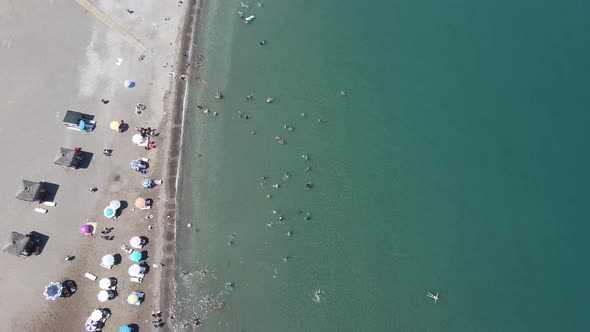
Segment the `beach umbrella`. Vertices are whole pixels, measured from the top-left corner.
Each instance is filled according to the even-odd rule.
[[[98,326],[98,322],[90,319],[90,318],[86,321],[85,325],[86,331],[87,331],[91,332],[97,330]]]
[[[121,202],[118,200],[112,200],[109,205],[109,207],[113,209],[114,210],[116,210],[120,208],[121,206]]]
[[[101,290],[98,294],[98,300],[101,302],[107,302],[105,301],[109,300],[110,295],[108,291],[104,290]]]
[[[108,207],[104,209],[104,216],[108,218],[112,218],[115,214],[115,209],[111,208],[112,207]]]
[[[115,130],[113,131],[118,131],[120,124],[120,122],[118,121],[111,121],[109,125],[110,129]]]
[[[135,82],[130,80],[125,80],[124,82],[124,86],[129,88],[133,88],[135,86]]]
[[[130,276],[141,276],[145,271],[145,267],[143,267],[138,264],[134,264],[129,267],[128,272]]]
[[[142,198],[137,198],[135,201],[135,206],[138,208],[142,208],[146,206],[146,200]]]
[[[90,319],[97,322],[101,320],[104,316],[103,312],[101,310],[95,309],[91,314],[89,319]]]
[[[142,182],[142,186],[145,188],[151,188],[153,185],[153,180],[149,179],[144,179]]]
[[[136,236],[135,236],[130,239],[130,245],[135,248],[142,248],[143,242],[143,241],[140,237]]]
[[[109,278],[104,278],[99,281],[99,287],[102,289],[107,290],[111,288],[113,284],[112,280]]]
[[[115,257],[112,255],[106,255],[102,257],[102,264],[107,266],[111,266],[114,265],[115,261]]]
[[[140,168],[142,168],[143,164],[142,166],[140,162],[138,161],[140,160],[133,160],[130,164],[131,168],[135,169]]]
[[[143,293],[139,292],[131,292],[128,296],[127,301],[129,304],[138,305],[140,304],[143,297]]]
[[[123,325],[125,326],[121,326],[118,331],[119,332],[132,332],[131,328],[127,325]]]
[[[59,282],[51,282],[45,289],[44,293],[43,293],[46,299],[49,300],[54,300],[61,296],[62,294],[63,289],[63,285]]]
[[[148,139],[144,137],[140,134],[136,134],[132,136],[132,141],[134,144],[141,145],[147,145],[147,141]]]
[[[142,259],[142,253],[138,251],[134,250],[129,256],[129,258],[131,261],[138,262]]]
[[[81,225],[79,229],[81,234],[84,234],[91,233],[91,226],[87,224],[82,224],[84,225]]]

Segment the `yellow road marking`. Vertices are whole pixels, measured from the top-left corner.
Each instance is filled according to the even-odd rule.
[[[111,29],[117,32],[134,48],[141,53],[145,52],[148,49],[130,34],[122,27],[116,23],[102,11],[94,5],[87,0],[76,0],[79,4],[91,13],[102,22]]]

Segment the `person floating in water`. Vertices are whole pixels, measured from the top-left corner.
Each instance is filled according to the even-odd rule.
[[[348,93],[344,90],[341,90],[340,93],[342,96],[346,96],[347,94]]]
[[[222,93],[219,91],[217,91],[216,94],[215,98],[218,99],[222,99],[223,97]]]
[[[312,189],[313,185],[312,182],[308,182],[305,186],[305,189],[308,190]]]
[[[266,44],[266,40],[262,40],[261,42],[260,40],[260,45],[263,46]]]
[[[434,300],[434,304],[435,302],[436,304],[439,299],[439,295],[438,291],[435,295],[429,292],[427,293],[427,297],[428,297]]]
[[[309,160],[309,156],[307,155],[302,155],[302,158],[305,160]]]
[[[267,97],[266,101],[268,102],[266,103],[272,103],[274,100],[272,96],[268,96],[270,97]]]

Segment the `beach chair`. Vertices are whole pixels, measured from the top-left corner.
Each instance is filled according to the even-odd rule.
[[[133,249],[131,247],[124,245],[123,246],[122,244],[121,249],[130,254],[132,251],[133,253]]]
[[[131,277],[130,280],[132,282],[138,283],[142,283],[143,279],[142,277]]]
[[[109,269],[109,271],[112,267],[112,265],[106,265],[101,262],[100,265],[102,267],[106,269]]]
[[[44,201],[46,202],[41,203],[47,206],[55,207],[56,205],[56,203],[54,202]]]
[[[34,211],[38,213],[44,214],[48,212],[48,210],[41,208],[35,208]]]
[[[89,279],[93,281],[96,281],[97,277],[98,276],[89,273],[85,273],[85,275],[84,276]]]

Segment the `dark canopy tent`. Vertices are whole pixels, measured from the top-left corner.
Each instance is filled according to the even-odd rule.
[[[76,168],[81,158],[82,151],[79,149],[71,149],[60,147],[60,148],[56,155],[54,159],[54,164],[66,167],[71,167]]]
[[[28,237],[20,233],[16,232],[12,232],[7,243],[3,246],[3,251],[13,255],[20,256],[23,251],[27,246],[29,239]]]
[[[23,180],[19,187],[17,192],[16,197],[22,200],[29,201],[39,201],[42,197],[44,192],[43,183],[33,182],[34,181]]]

